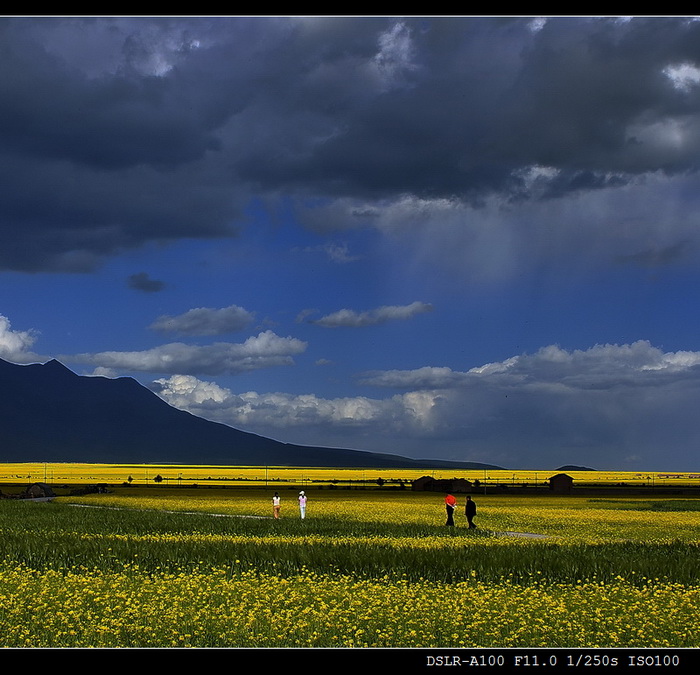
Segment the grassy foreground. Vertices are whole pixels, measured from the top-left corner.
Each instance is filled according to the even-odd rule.
[[[445,528],[441,495],[391,492],[310,492],[307,520],[301,522],[294,504],[295,491],[283,492],[282,520],[271,520],[270,490],[158,491],[59,499],[51,503],[0,502],[0,643],[4,646],[306,646],[535,647],[539,646],[700,647],[700,587],[696,576],[700,541],[699,500],[477,496],[479,530],[468,531],[461,511],[455,528]],[[507,532],[547,534],[543,539],[511,536]]]

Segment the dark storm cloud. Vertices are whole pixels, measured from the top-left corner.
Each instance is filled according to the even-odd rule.
[[[236,76],[226,77],[226,85],[202,77],[199,68],[207,69],[207,63],[192,57],[189,69],[176,69],[178,62],[192,56],[195,44],[184,35],[188,26],[148,20],[106,20],[14,19],[1,22],[0,86],[4,89],[0,110],[0,230],[6,245],[0,253],[0,268],[21,270],[90,271],[106,256],[151,240],[165,241],[185,237],[231,236],[239,205],[229,167],[222,166],[220,138],[213,132],[238,109],[247,86],[236,86]],[[206,50],[211,60],[222,56],[214,50]],[[94,45],[104,37],[102,47]]]
[[[107,256],[152,240],[231,236],[250,196],[273,200],[286,195],[296,201],[302,221],[315,222],[307,206],[353,199],[352,218],[365,225],[399,199],[445,200],[479,209],[494,194],[507,203],[616,190],[643,176],[695,173],[700,142],[700,24],[687,19],[489,19],[471,18],[45,19],[17,18],[0,23],[0,161],[0,228],[3,238],[0,268],[22,270],[89,271]],[[334,229],[344,223],[327,219],[319,229]]]
[[[139,38],[140,29],[136,21],[131,29],[133,33],[123,35],[123,64],[114,72],[102,73],[94,78],[87,77],[81,64],[69,65],[60,52],[51,54],[40,41],[45,34],[39,29],[34,38],[29,27],[31,20],[9,20],[3,26],[3,58],[0,64],[0,81],[3,87],[3,104],[0,108],[0,132],[5,148],[20,154],[67,160],[101,169],[114,169],[141,165],[172,166],[202,157],[206,151],[219,146],[211,132],[216,116],[211,112],[212,97],[200,98],[198,90],[188,82],[140,71],[131,64],[129,45]],[[96,22],[70,22],[76,33],[92,29]]]
[[[456,196],[475,200],[491,190],[517,194],[528,189],[513,172],[535,164],[560,170],[554,194],[599,188],[624,181],[624,177],[661,169],[671,173],[695,168],[698,144],[697,88],[676,85],[667,68],[699,61],[700,25],[686,20],[638,19],[628,22],[611,19],[552,19],[537,31],[528,20],[458,19],[411,20],[384,25],[371,59],[359,46],[367,42],[349,43],[346,51],[327,52],[322,60],[295,72],[296,93],[290,121],[306,119],[307,142],[300,144],[300,132],[280,136],[276,162],[265,162],[259,154],[243,163],[243,173],[267,184],[283,186],[291,181],[319,184],[330,194],[375,197],[408,193],[423,197]],[[680,148],[662,138],[680,123],[687,141]],[[322,72],[324,85],[334,73],[334,87],[324,86],[320,101],[317,86]],[[357,24],[347,23],[347,34],[357,31]],[[315,128],[324,141],[312,143]]]
[[[130,288],[136,290],[149,293],[158,292],[164,289],[165,283],[159,280],[151,279],[145,271],[128,276],[127,283]]]

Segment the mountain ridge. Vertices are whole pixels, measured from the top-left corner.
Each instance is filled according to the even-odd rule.
[[[475,462],[454,462],[446,460],[418,460],[395,455],[340,448],[331,448],[284,443],[202,418],[172,406],[131,377],[110,378],[78,375],[56,359],[41,363],[19,365],[0,359],[0,462],[37,462],[158,463],[303,466],[485,469],[502,467]]]

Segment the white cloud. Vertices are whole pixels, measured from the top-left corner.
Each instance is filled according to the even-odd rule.
[[[384,423],[387,418],[395,417],[405,412],[401,397],[384,400],[372,399],[365,397],[352,397],[325,399],[312,394],[297,395],[279,392],[265,393],[249,392],[234,394],[211,383],[177,376],[166,379],[157,380],[157,393],[172,405],[206,417],[238,427],[259,429],[272,428],[287,430],[294,427],[308,428],[334,426],[342,428],[362,428]]]
[[[533,19],[528,23],[528,27],[531,32],[536,33],[543,29],[547,22],[547,18],[543,17],[540,17]]]
[[[243,308],[235,305],[224,308],[219,309],[207,308],[194,308],[180,315],[174,316],[164,315],[160,317],[149,326],[152,330],[163,333],[173,333],[192,336],[199,336],[220,335],[240,331],[250,324],[255,316]]]
[[[27,331],[13,331],[9,319],[3,315],[0,315],[0,357],[7,360],[20,363],[25,363],[39,360],[38,356],[29,350],[36,340],[36,331],[31,330]]]
[[[597,345],[586,350],[566,350],[553,344],[535,352],[459,372],[443,366],[366,374],[364,383],[407,390],[381,399],[362,396],[328,399],[311,394],[245,392],[239,395],[193,378],[160,380],[160,395],[172,404],[217,421],[289,442],[349,447],[419,457],[430,456],[488,462],[514,468],[553,468],[566,463],[586,463],[596,468],[689,470],[688,449],[700,443],[700,422],[695,414],[700,393],[700,351],[664,352],[644,340],[625,345]]]
[[[119,375],[114,369],[97,366],[89,376],[98,377],[115,378]]]
[[[211,403],[221,403],[231,397],[231,391],[212,382],[201,381],[191,375],[174,375],[167,379],[159,379],[155,381],[161,388],[157,391],[172,405],[179,408],[187,408],[192,405],[201,405]]]
[[[315,365],[320,366],[328,366],[333,364],[333,361],[325,358],[321,358],[315,361]]]
[[[693,64],[687,63],[681,63],[666,67],[663,72],[671,81],[674,87],[682,91],[690,91],[691,88],[700,84],[700,69]]]
[[[373,310],[362,312],[347,309],[343,309],[310,322],[327,327],[360,327],[378,324],[393,320],[404,320],[412,318],[419,314],[432,311],[433,305],[417,301],[405,306],[383,306]]]
[[[483,381],[518,384],[524,388],[528,386],[540,386],[546,383],[556,383],[574,388],[606,387],[635,379],[651,384],[651,377],[664,377],[677,374],[700,365],[700,352],[681,351],[666,354],[646,341],[639,341],[627,345],[596,345],[586,350],[567,351],[556,345],[550,345],[542,348],[535,353],[512,357],[501,362],[485,364],[465,372],[455,371],[447,367],[426,367],[410,370],[375,371],[363,374],[359,383],[373,386],[403,389],[435,390],[468,387],[478,381]]]
[[[416,69],[415,59],[415,51],[410,30],[403,22],[397,22],[389,29],[379,35],[379,50],[375,56],[372,63],[385,91],[401,87],[405,82],[405,78],[408,73]]]
[[[307,343],[292,337],[283,338],[268,330],[239,344],[229,343],[217,343],[205,346],[198,346],[179,343],[169,343],[149,350],[128,352],[119,352],[115,351],[86,354],[69,355],[61,357],[67,361],[92,364],[103,367],[131,371],[179,374],[236,374],[264,368],[294,364],[292,356],[306,351]]]

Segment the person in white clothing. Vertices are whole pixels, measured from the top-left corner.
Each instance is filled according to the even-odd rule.
[[[299,502],[300,513],[301,519],[304,519],[305,517],[307,498],[304,491],[300,491],[298,500]]]
[[[281,500],[279,496],[278,492],[275,492],[272,500],[273,506],[273,515],[275,519],[279,519],[280,513]]]

